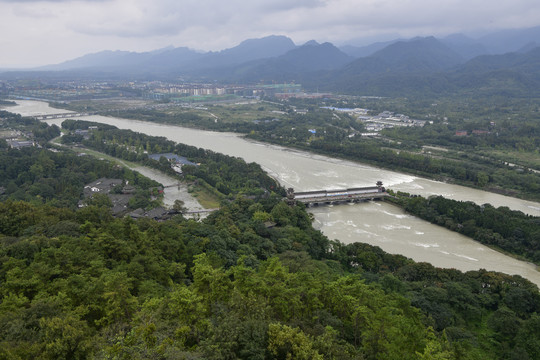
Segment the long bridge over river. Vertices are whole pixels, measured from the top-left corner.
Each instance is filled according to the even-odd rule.
[[[378,181],[376,186],[368,187],[354,188],[338,190],[322,190],[303,192],[294,192],[293,188],[288,188],[286,201],[291,205],[297,202],[301,202],[309,206],[309,204],[333,203],[346,202],[355,202],[380,199],[390,196],[382,185],[382,182]]]
[[[87,116],[95,115],[98,113],[96,112],[87,112],[81,113],[74,112],[70,113],[65,113],[51,114],[37,115],[33,117],[37,120],[57,119],[62,118],[69,118]]]

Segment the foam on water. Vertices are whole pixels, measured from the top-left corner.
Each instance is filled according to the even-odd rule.
[[[402,225],[382,225],[381,227],[386,230],[410,230],[411,228],[410,226]]]
[[[414,243],[412,244],[419,247],[428,248],[436,248],[441,247],[437,244],[420,243]]]
[[[461,254],[454,253],[451,255],[454,255],[458,257],[473,261],[478,262],[479,260],[475,258]]]

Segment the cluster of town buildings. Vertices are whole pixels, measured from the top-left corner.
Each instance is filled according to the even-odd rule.
[[[186,97],[209,96],[223,97],[230,96],[239,96],[251,98],[269,97],[270,96],[284,99],[291,97],[318,98],[322,98],[326,94],[320,94],[316,96],[309,94],[301,93],[301,85],[297,84],[278,84],[256,85],[235,85],[217,86],[214,84],[170,84],[164,83],[158,84],[154,83],[153,85],[144,90],[143,96],[152,99],[159,99],[182,100]]]
[[[8,130],[0,131],[0,139],[4,139],[7,143],[10,148],[16,149],[20,149],[25,147],[29,147],[36,146],[36,144],[34,140],[34,136],[32,132],[24,132],[17,130],[6,129]]]
[[[76,81],[50,80],[43,79],[38,82],[0,82],[0,95],[34,99],[45,99],[59,101],[121,97],[127,98],[132,97],[140,97],[148,99],[163,99],[180,100],[186,97],[196,97],[213,96],[220,97],[235,96],[250,97],[275,96],[283,98],[291,97],[308,98],[323,98],[330,94],[303,94],[301,85],[292,83],[278,84],[236,85],[218,85],[214,84],[155,81],[110,81],[86,80]]]
[[[166,158],[170,165],[173,170],[178,174],[182,174],[182,167],[185,165],[189,165],[198,166],[199,164],[194,163],[190,161],[186,158],[172,153],[164,153],[160,154],[152,154],[148,155],[149,158],[158,161],[162,158]]]
[[[374,116],[368,114],[370,110],[361,108],[347,108],[323,107],[323,108],[339,112],[345,112],[357,118],[364,123],[366,132],[361,135],[366,136],[377,136],[378,132],[386,128],[401,127],[423,127],[427,121],[412,119],[410,117],[402,114],[398,114],[388,111],[384,111]]]
[[[176,210],[166,209],[162,207],[157,207],[150,210],[139,208],[132,210],[129,207],[129,201],[135,195],[136,188],[130,185],[127,181],[125,183],[122,179],[106,178],[101,178],[84,186],[84,199],[79,202],[79,207],[85,207],[89,199],[98,194],[106,195],[110,200],[112,204],[111,212],[115,216],[128,216],[135,219],[145,217],[157,220],[165,220],[177,214]],[[151,193],[157,193],[158,195],[163,193],[163,188],[160,186],[150,190]],[[151,200],[154,200],[158,197],[154,196]]]
[[[329,98],[333,95],[329,93],[322,93],[316,92],[316,93],[294,92],[286,92],[282,93],[275,93],[274,96],[278,99],[284,99],[282,100],[294,98],[299,99],[322,99]]]
[[[371,131],[376,132],[380,131],[385,128],[402,127],[423,127],[427,121],[421,120],[411,119],[410,117],[402,114],[396,114],[392,112],[388,111],[384,111],[375,116],[359,116],[359,119],[365,123],[365,127],[367,131]]]
[[[192,96],[213,95],[223,95],[227,93],[227,89],[224,87],[220,87],[200,85],[184,85],[170,84],[159,88],[153,89],[152,93],[155,94],[181,95],[183,94]]]

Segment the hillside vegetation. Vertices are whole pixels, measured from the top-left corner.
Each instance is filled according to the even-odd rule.
[[[347,245],[329,240],[311,226],[311,218],[302,205],[290,206],[282,201],[281,190],[260,168],[245,164],[241,160],[126,131],[111,129],[94,134],[117,156],[137,156],[136,147],[181,149],[187,157],[206,159],[208,168],[192,169],[192,176],[209,176],[208,184],[221,193],[219,181],[227,188],[221,208],[202,221],[186,220],[180,215],[161,223],[150,219],[113,218],[107,204],[97,202],[78,210],[64,206],[72,201],[43,200],[42,194],[33,194],[33,186],[59,173],[73,171],[72,178],[82,177],[77,172],[81,166],[95,166],[91,172],[112,171],[107,164],[98,160],[80,160],[73,154],[57,154],[44,149],[33,150],[43,167],[42,177],[31,171],[15,193],[26,201],[3,197],[0,205],[0,359],[144,359],[466,359],[535,359],[540,345],[540,294],[537,287],[523,278],[480,270],[465,273],[452,269],[439,269],[426,263],[416,263],[402,256],[386,254],[379,248],[359,243]],[[16,165],[29,153],[3,149],[4,162]],[[269,193],[249,198],[242,195],[264,185]],[[428,202],[430,213],[445,210],[444,201]],[[81,182],[71,183],[73,197],[80,196]],[[421,209],[421,200],[414,200],[408,207]],[[452,214],[447,210],[443,217],[452,222]],[[252,173],[244,184],[246,168]],[[522,226],[526,241],[530,230]],[[211,179],[214,174],[220,174],[214,185]]]

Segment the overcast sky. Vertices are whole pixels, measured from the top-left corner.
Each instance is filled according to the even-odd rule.
[[[24,67],[57,63],[89,53],[108,50],[148,51],[172,45],[202,50],[219,50],[237,45],[242,40],[275,34],[289,36],[297,45],[313,39],[320,42],[329,41],[337,45],[348,43],[365,44],[370,41],[433,35],[442,36],[454,33],[478,33],[488,30],[540,26],[540,0],[240,0],[0,0],[0,67]]]

